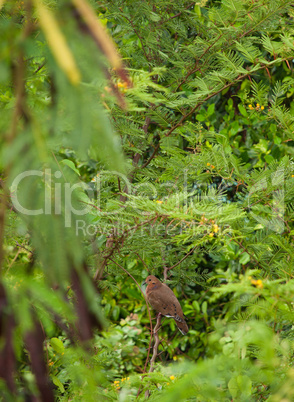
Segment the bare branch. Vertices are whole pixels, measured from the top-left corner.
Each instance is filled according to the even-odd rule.
[[[158,349],[159,345],[161,342],[159,338],[158,332],[160,328],[161,324],[161,313],[159,313],[158,312],[156,325],[153,333],[155,341],[153,348],[153,352],[152,357],[150,361],[150,365],[149,372],[150,373],[154,371],[154,366],[156,359],[156,358],[158,355]],[[146,391],[145,392],[145,398],[148,398],[150,394],[150,391],[148,390]]]

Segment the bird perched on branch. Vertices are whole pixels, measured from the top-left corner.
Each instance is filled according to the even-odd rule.
[[[151,306],[158,312],[164,316],[173,318],[176,323],[178,328],[183,335],[186,335],[189,329],[184,318],[184,315],[180,304],[178,300],[173,292],[166,284],[162,283],[159,279],[152,275],[149,275],[143,284],[147,284],[146,293],[146,297]]]

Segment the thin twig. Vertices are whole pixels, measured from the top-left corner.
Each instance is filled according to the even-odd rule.
[[[166,20],[161,22],[158,26],[159,27],[164,24],[173,19],[178,17],[185,11],[191,7],[196,3],[194,2],[191,3],[184,8],[183,10],[176,14]]]
[[[129,23],[133,29],[135,33],[140,41],[142,48],[144,54],[149,64],[149,71],[151,71],[150,62],[149,56],[148,56],[146,51],[145,48],[142,38],[135,27],[133,23],[127,16],[123,14],[123,10],[120,8],[121,14]]]
[[[160,146],[160,142],[159,142],[156,147],[155,147],[153,152],[149,159],[141,166],[141,170],[142,169],[148,166],[151,161],[155,156]]]
[[[137,252],[135,252],[135,256],[136,254],[141,261],[145,267],[148,272],[149,272],[149,268],[145,262]]]
[[[46,64],[46,61],[44,62],[40,65],[39,66],[34,72],[33,74],[35,74],[39,72]]]
[[[172,266],[170,267],[166,267],[165,265],[164,270],[164,277],[165,281],[167,279],[167,275],[168,271],[174,268],[182,263],[189,255],[193,253],[197,246],[196,246],[192,248],[182,259]]]
[[[155,343],[153,347],[153,352],[152,357],[150,361],[150,366],[149,373],[154,371],[154,365],[158,352],[158,347],[160,343],[158,332],[161,325],[161,313],[158,313],[156,325],[154,329],[154,335]]]
[[[120,246],[123,245],[124,239],[124,232],[120,237],[116,237],[116,231],[114,228],[113,232],[108,238],[106,243],[106,247],[105,252],[107,249],[107,253],[103,255],[103,259],[100,265],[97,269],[95,273],[93,278],[95,283],[101,279],[104,270],[110,257],[112,257],[115,251],[118,251]]]
[[[21,252],[21,248],[25,250],[31,254],[31,256],[33,256],[33,252],[27,248],[23,245],[25,241],[21,244],[20,245],[17,241],[15,242],[16,244],[19,248],[17,251],[17,252],[12,261],[9,265],[6,271],[6,273],[8,272],[14,263],[17,259],[19,255]]]
[[[161,342],[159,338],[158,332],[161,325],[161,313],[159,313],[158,312],[156,325],[154,329],[154,336],[155,342],[153,348],[153,352],[152,357],[150,361],[150,364],[149,373],[153,372],[155,367],[154,366],[155,361],[157,356],[158,356],[158,349],[159,345]],[[147,390],[145,392],[145,398],[149,398],[150,392],[151,391]]]
[[[199,68],[197,68],[198,63],[205,55],[219,40],[224,34],[225,33],[221,33],[204,51],[199,57],[196,62],[196,66],[191,70],[190,70],[182,81],[178,85],[176,89],[176,93],[178,91],[180,87],[184,84],[191,75],[199,70]],[[206,63],[202,64],[205,65],[205,64]]]

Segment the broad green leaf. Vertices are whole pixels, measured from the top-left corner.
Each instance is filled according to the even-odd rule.
[[[57,386],[62,394],[65,393],[65,389],[63,384],[61,382],[56,376],[52,375],[50,376],[54,384],[55,385]]]
[[[249,396],[251,395],[252,391],[252,382],[250,378],[246,375],[238,375],[236,379],[237,381],[237,383],[242,395]]]
[[[62,164],[63,164],[67,166],[80,176],[79,170],[76,168],[75,163],[68,159],[64,159],[59,163]]]
[[[239,260],[242,265],[243,265],[247,264],[250,260],[250,255],[246,252],[244,252],[241,256]]]
[[[53,349],[56,353],[60,354],[64,353],[64,349],[65,349],[62,341],[59,339],[55,337],[54,337],[50,339],[50,344]]]
[[[120,307],[116,305],[116,307],[115,305],[112,312],[112,316],[115,321],[117,321],[119,317],[120,313]]]
[[[240,112],[244,117],[248,117],[248,115],[247,111],[242,104],[238,104],[238,108]]]

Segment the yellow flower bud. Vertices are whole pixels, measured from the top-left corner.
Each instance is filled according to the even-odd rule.
[[[213,230],[216,234],[219,230],[219,226],[215,224],[214,226],[213,224]]]

